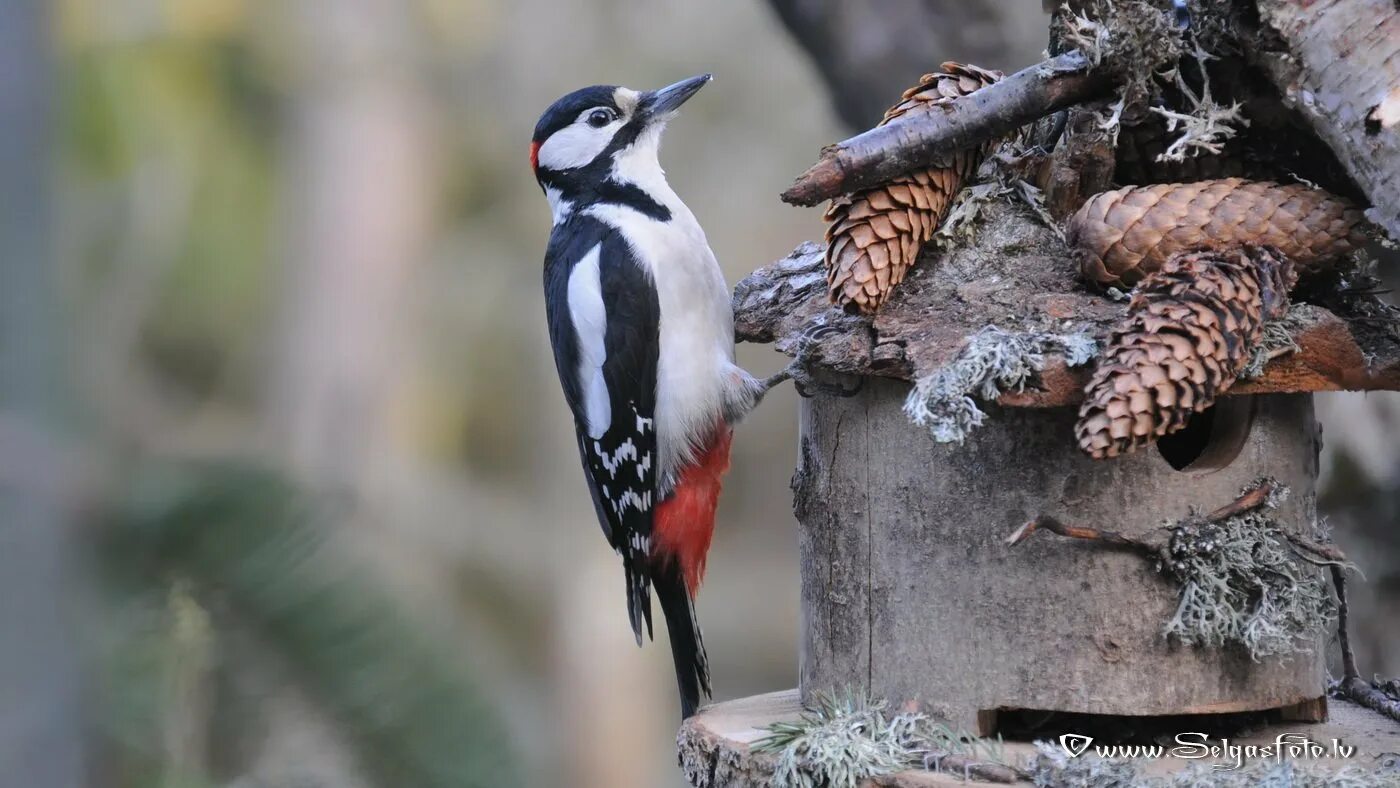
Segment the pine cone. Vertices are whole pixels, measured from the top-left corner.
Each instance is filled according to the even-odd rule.
[[[930,168],[900,176],[889,183],[833,200],[824,217],[828,223],[826,259],[830,301],[850,311],[873,313],[901,281],[947,213],[954,197],[976,170],[990,147],[985,145],[956,153],[949,167]],[[941,73],[925,74],[918,85],[905,92],[902,101],[887,111],[880,125],[915,111],[928,111],[929,107],[948,103],[1002,78],[1002,73],[968,65],[944,62]]]
[[[1185,426],[1192,414],[1206,409],[1237,379],[1263,335],[1263,322],[1282,316],[1288,308],[1287,293],[1297,281],[1293,263],[1270,248],[1245,247],[1227,251],[1198,251],[1177,255],[1143,281],[1128,308],[1128,313],[1111,333],[1105,352],[1088,384],[1075,432],[1081,450],[1098,460],[1131,452]]]
[[[1232,178],[1185,184],[1162,184],[1122,188],[1094,195],[1069,219],[1066,230],[1069,243],[1082,251],[1081,275],[1102,285],[1131,286],[1158,268],[1172,255],[1191,248],[1207,247],[1224,249],[1246,244],[1272,246],[1302,269],[1324,266],[1365,243],[1365,221],[1361,210],[1343,198],[1298,184],[1281,184]]]

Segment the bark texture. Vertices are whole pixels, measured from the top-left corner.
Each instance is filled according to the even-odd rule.
[[[1265,249],[1251,248],[1242,251],[1189,253],[1171,258],[1161,270],[1148,276],[1135,293],[1125,317],[1113,331],[1086,391],[1075,433],[1081,450],[1095,459],[1112,458],[1135,450],[1185,426],[1193,414],[1204,411],[1237,380],[1263,338],[1265,321],[1282,317],[1287,312],[1288,294],[1297,278],[1291,262]]]
[[[1264,29],[1260,45],[1248,50],[1273,81],[1286,104],[1302,113],[1314,131],[1332,150],[1371,202],[1373,220],[1385,227],[1392,237],[1400,238],[1400,9],[1393,0],[1322,0],[1306,3],[1283,0],[1259,0],[1258,9]]]
[[[928,252],[874,316],[847,315],[829,304],[821,245],[805,243],[786,258],[754,272],[737,285],[734,298],[736,334],[741,341],[775,343],[778,350],[791,355],[803,348],[812,362],[839,372],[916,380],[935,373],[955,356],[965,340],[990,324],[1015,332],[1083,333],[1103,342],[1123,315],[1126,305],[1086,291],[1079,282],[1078,263],[1063,242],[1024,208],[999,202],[986,206],[973,240],[940,254]],[[1289,313],[1288,329],[1299,350],[1272,360],[1260,377],[1239,381],[1229,393],[1297,392],[1329,390],[1400,390],[1400,341],[1384,326],[1355,308],[1372,304],[1375,297],[1354,293],[1326,306],[1297,303]],[[1070,367],[1059,353],[1049,353],[1037,380],[1024,391],[1003,394],[1000,403],[1040,407],[1079,404],[1091,367]],[[814,325],[825,329],[814,337]]]
[[[832,303],[850,311],[873,313],[903,279],[948,212],[958,192],[973,175],[990,148],[990,143],[957,152],[950,157],[948,166],[925,168],[897,177],[891,182],[833,200],[824,217],[828,223],[826,261],[829,293]],[[938,72],[923,75],[919,84],[905,91],[901,101],[887,111],[881,125],[906,116],[932,112],[1003,78],[1000,72],[945,61]]]
[[[907,424],[901,409],[909,388],[900,382],[872,380],[852,399],[819,397],[802,402],[800,466],[795,478],[804,613],[800,675],[802,695],[850,686],[898,704],[911,699],[966,730],[987,729],[986,712],[1004,708],[1129,715],[1225,712],[1286,706],[1323,696],[1322,639],[1315,654],[1254,663],[1243,651],[1172,647],[1161,635],[1177,604],[1176,588],[1138,556],[1066,540],[1035,541],[1013,548],[1002,541],[1018,525],[1041,513],[1060,514],[1136,537],[1149,533],[1193,504],[1208,508],[1232,500],[1258,476],[1271,475],[1293,490],[1276,517],[1289,528],[1310,529],[1316,515],[1313,495],[1318,442],[1309,396],[1280,395],[1257,398],[1255,416],[1236,457],[1212,473],[1176,472],[1154,451],[1099,464],[1080,454],[1071,441],[1074,410],[997,409],[964,446],[937,444]]]
[[[825,149],[819,161],[802,174],[782,196],[783,201],[809,207],[823,200],[885,183],[896,176],[930,166],[947,166],[950,156],[961,150],[982,145],[1064,107],[1092,98],[1108,89],[1109,76],[1090,69],[1089,60],[1079,51],[1071,51],[1021,70],[967,99],[948,103],[941,111],[911,115],[868,131]]]
[[[1366,243],[1364,215],[1351,201],[1299,184],[1280,184],[1233,178],[1200,182],[1127,187],[1093,195],[1067,223],[1067,239],[1081,253],[1083,278],[1106,286],[1131,287],[1162,266],[1171,256],[1197,247],[1230,248],[1245,244],[1274,246],[1303,270],[1325,266]]]

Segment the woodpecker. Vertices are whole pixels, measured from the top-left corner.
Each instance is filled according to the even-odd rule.
[[[769,387],[792,376],[792,367],[761,382],[735,364],[730,292],[699,222],[668,184],[658,158],[661,134],[680,106],[712,79],[707,73],[652,92],[594,85],[565,95],[546,110],[535,127],[529,161],[552,211],[553,226],[544,262],[546,314],[558,375],[574,419],[580,456],[598,520],[607,539],[622,559],[629,621],[639,646],[652,633],[651,592],[654,588],[668,630],[684,719],[695,713],[701,693],[710,694],[708,665],[693,602],[705,570],[722,478],[728,467],[733,425],[757,404]]]

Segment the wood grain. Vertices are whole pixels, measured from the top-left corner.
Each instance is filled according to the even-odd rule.
[[[852,686],[897,704],[912,701],[956,726],[977,731],[984,711],[1011,708],[1122,715],[1158,715],[1268,709],[1311,701],[1324,693],[1321,631],[1316,654],[1256,662],[1238,650],[1181,648],[1165,641],[1160,632],[1177,605],[1176,588],[1140,556],[1068,540],[1042,539],[1011,548],[1002,541],[1019,525],[1041,512],[1138,537],[1186,515],[1192,505],[1206,511],[1235,499],[1243,487],[1261,476],[1273,476],[1293,492],[1276,513],[1281,524],[1302,532],[1314,523],[1317,437],[1309,395],[1268,395],[1257,400],[1253,425],[1237,459],[1210,473],[1174,471],[1155,450],[1105,462],[1090,461],[1073,447],[1073,409],[995,409],[964,446],[934,443],[923,431],[911,428],[901,410],[909,385],[898,381],[872,380],[853,398],[816,397],[803,403],[803,465],[795,483],[803,553],[802,697]]]

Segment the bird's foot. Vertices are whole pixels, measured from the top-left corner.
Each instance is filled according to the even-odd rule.
[[[859,377],[853,385],[846,385],[818,380],[811,370],[813,350],[820,339],[829,334],[837,332],[838,328],[828,325],[816,325],[804,332],[797,342],[794,360],[782,370],[761,382],[764,394],[773,387],[787,380],[792,380],[798,395],[809,398],[819,393],[831,396],[850,397],[859,392],[863,385],[864,379]]]
[[[787,380],[792,380],[795,389],[800,396],[807,398],[820,394],[841,397],[852,397],[863,388],[864,378],[857,377],[854,383],[847,385],[840,382],[828,382],[820,380],[809,370],[807,364],[801,359],[795,359],[785,369],[763,381],[766,386],[776,385]],[[834,376],[844,378],[854,377],[834,372]]]

